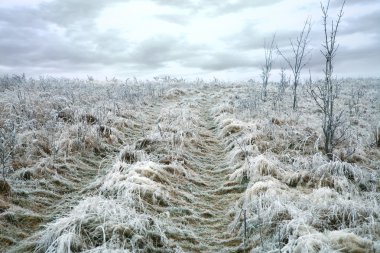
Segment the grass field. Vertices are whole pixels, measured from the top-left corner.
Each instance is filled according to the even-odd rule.
[[[298,109],[293,111],[291,87],[281,92],[275,82],[268,85],[268,99],[261,99],[261,86],[257,83],[225,83],[217,80],[210,82],[171,79],[123,83],[117,80],[103,82],[53,78],[28,79],[18,76],[2,76],[0,84],[0,110],[2,178],[0,182],[0,252],[380,252],[380,79],[339,79],[342,88],[337,98],[337,110],[342,111],[344,120],[339,131],[345,136],[337,143],[332,161],[323,153],[322,113],[309,95],[306,86],[300,86]]]

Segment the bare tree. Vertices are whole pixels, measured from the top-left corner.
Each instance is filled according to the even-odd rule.
[[[324,80],[320,83],[312,86],[309,92],[319,108],[322,110],[323,115],[322,122],[322,126],[325,139],[324,144],[324,151],[331,160],[333,157],[333,151],[335,147],[344,137],[345,131],[341,130],[339,135],[337,131],[343,124],[343,111],[336,112],[335,103],[340,87],[336,80],[334,80],[332,76],[333,72],[333,63],[338,47],[336,43],[336,37],[343,13],[345,1],[343,1],[341,8],[335,21],[331,20],[331,29],[328,23],[328,13],[330,4],[330,0],[328,0],[326,7],[321,3],[324,32],[324,37],[323,48],[321,52],[325,59]]]
[[[307,63],[307,58],[310,54],[310,50],[307,49],[309,42],[309,37],[311,30],[311,20],[308,18],[305,22],[302,30],[294,42],[290,38],[291,56],[287,56],[277,47],[278,52],[285,61],[291,70],[293,75],[293,111],[297,108],[298,99],[297,101],[297,89],[300,82],[300,75],[302,70]]]
[[[262,64],[262,73],[261,75],[263,83],[262,99],[265,100],[267,97],[267,88],[268,82],[272,68],[273,60],[273,55],[275,38],[275,34],[274,33],[271,43],[268,45],[265,41],[264,46],[265,58],[265,62],[263,66]]]

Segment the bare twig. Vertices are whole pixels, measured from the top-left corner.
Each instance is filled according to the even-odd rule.
[[[302,30],[296,40],[294,41],[290,39],[290,44],[292,57],[285,55],[277,46],[277,51],[280,56],[284,59],[288,66],[291,70],[293,74],[293,110],[296,110],[298,101],[297,98],[297,89],[300,82],[300,78],[301,72],[307,63],[309,59],[307,59],[311,52],[308,48],[309,41],[309,37],[311,30],[311,21],[309,17],[305,22]]]

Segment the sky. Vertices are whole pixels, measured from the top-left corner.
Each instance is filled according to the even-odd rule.
[[[306,19],[310,17],[312,25],[309,47],[311,54],[303,71],[305,73],[311,72],[315,76],[321,75],[324,66],[321,53],[323,38],[323,30],[319,0],[190,0],[186,1],[182,0],[0,0],[0,74],[24,73],[28,76],[47,75],[84,78],[90,76],[100,79],[116,77],[122,79],[135,76],[140,79],[150,79],[156,76],[169,76],[188,79],[202,78],[207,79],[217,78],[223,80],[260,80],[261,67],[264,62],[264,44],[269,42],[275,33],[277,47],[287,55],[291,39],[295,39],[301,30]],[[335,60],[334,74],[338,77],[380,77],[380,0],[347,0],[337,38],[339,46]],[[281,57],[275,53],[271,77],[274,81],[279,78],[279,69],[287,66]],[[343,0],[331,0],[329,17],[335,19]]]

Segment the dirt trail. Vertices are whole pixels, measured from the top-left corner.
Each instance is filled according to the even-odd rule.
[[[198,130],[203,146],[198,150],[190,148],[188,151],[194,165],[194,170],[202,180],[202,183],[191,187],[191,193],[194,197],[195,201],[182,208],[195,212],[188,216],[188,226],[194,234],[197,242],[181,242],[180,246],[187,252],[237,252],[241,250],[242,238],[231,231],[230,225],[232,224],[234,218],[231,211],[244,189],[241,184],[233,184],[228,179],[230,172],[228,165],[225,143],[218,137],[217,127],[215,120],[211,114],[211,107],[215,101],[211,100],[211,96],[207,96],[206,100],[201,101],[195,109],[201,120]]]

